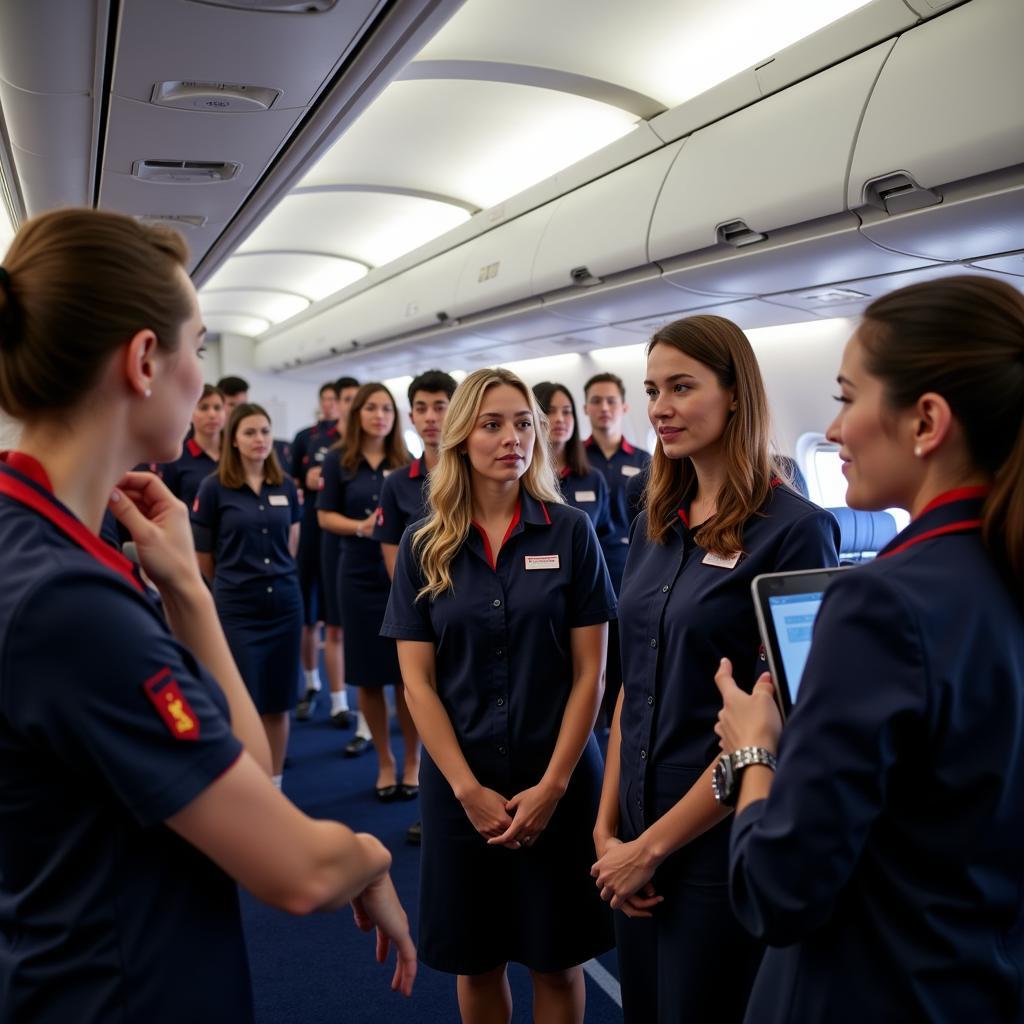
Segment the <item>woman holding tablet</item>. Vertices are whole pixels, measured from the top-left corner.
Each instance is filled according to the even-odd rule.
[[[750,746],[779,756],[777,776],[759,764],[741,771],[730,861],[732,903],[747,931],[774,946],[764,958],[747,1013],[750,1022],[961,1021],[1019,1022],[1024,1014],[1021,981],[1024,970],[1024,773],[1024,298],[1008,284],[972,275],[906,287],[873,302],[846,348],[838,378],[840,411],[827,436],[840,447],[850,506],[867,509],[905,507],[913,520],[872,563],[841,575],[825,591],[799,695],[779,744],[780,725],[767,678],[749,696],[735,687],[728,662],[716,676],[725,701],[717,729],[726,753]]]
[[[592,870],[603,897],[622,912],[615,915],[624,1011],[627,1022],[739,1021],[761,954],[761,946],[744,933],[729,911],[726,874],[729,830],[726,811],[714,801],[710,781],[718,747],[713,728],[720,701],[711,676],[723,656],[734,658],[742,685],[751,688],[759,672],[759,638],[749,584],[759,573],[835,565],[838,528],[835,519],[779,481],[769,450],[767,399],[755,356],[741,329],[717,316],[695,316],[674,322],[656,333],[648,346],[646,381],[650,419],[660,439],[650,468],[645,509],[634,523],[620,597],[623,686],[610,734],[605,780],[594,838],[600,858]]]
[[[271,785],[268,741],[221,631],[212,596],[199,575],[186,509],[154,474],[125,472],[138,463],[173,461],[201,390],[204,325],[179,234],[105,211],[65,209],[40,216],[22,225],[0,267],[0,407],[23,425],[18,449],[0,455],[0,936],[0,1017],[12,1021],[171,1024],[255,1019],[236,881],[273,906],[301,914],[353,902],[362,927],[374,922],[400,949],[400,966],[392,983],[409,992],[417,965],[404,914],[388,877],[389,855],[376,838],[303,815]],[[161,592],[166,621],[120,555],[96,537],[108,506],[133,537],[145,572]]]
[[[420,941],[423,962],[458,976],[458,1001],[465,1024],[511,1020],[512,1006],[506,971],[509,960],[526,964],[533,980],[533,1019],[540,1024],[583,1024],[585,994],[582,964],[613,944],[609,917],[586,873],[594,854],[589,832],[597,804],[602,760],[592,731],[600,700],[608,621],[615,611],[614,594],[595,532],[586,514],[563,503],[557,489],[533,396],[519,377],[501,368],[477,370],[459,384],[447,413],[439,462],[430,473],[431,516],[406,530],[400,544],[383,634],[397,638],[407,700],[427,749],[421,769],[422,836]]]

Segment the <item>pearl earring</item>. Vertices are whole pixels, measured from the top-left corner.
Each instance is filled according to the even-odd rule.
[[[923,456],[923,451],[922,447],[918,445],[914,449],[914,455],[919,458]]]
[[[146,388],[144,392],[144,396],[147,398],[151,397],[152,393],[151,389],[150,388]]]

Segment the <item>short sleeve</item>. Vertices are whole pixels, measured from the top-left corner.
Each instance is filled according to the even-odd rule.
[[[894,764],[908,737],[920,736],[921,723],[927,714],[926,655],[913,617],[892,586],[877,573],[856,568],[836,578],[827,590],[815,625],[811,650],[802,679],[800,697],[782,733],[776,776],[768,800],[749,805],[736,819],[731,837],[730,886],[735,913],[748,932],[775,945],[790,944],[825,924],[860,859],[868,836],[885,803]]]
[[[243,747],[232,733],[223,695],[215,681],[184,646],[176,641],[144,599],[128,591],[122,581],[86,574],[56,578],[37,587],[15,611],[7,636],[4,667],[3,712],[10,726],[66,765],[70,777],[100,777],[142,826],[153,825],[180,811],[234,763]]]
[[[840,537],[838,522],[826,509],[813,508],[792,525],[782,539],[775,568],[776,572],[834,567],[838,565],[838,548]]]
[[[615,619],[617,613],[615,596],[603,553],[593,525],[585,514],[574,517],[572,575],[569,597],[568,620],[571,629],[607,622]]]
[[[398,481],[401,477],[396,473],[385,479],[381,493],[377,519],[373,535],[374,539],[382,543],[396,545],[400,543],[406,523],[398,501]]]
[[[417,595],[424,583],[419,563],[412,549],[412,537],[418,524],[414,524],[404,532],[400,542],[389,598],[380,635],[400,640],[435,642],[436,636],[430,614],[430,599],[426,596],[417,600]]]
[[[191,521],[196,551],[202,553],[211,553],[215,551],[219,521],[219,505],[220,483],[215,473],[203,480],[200,486],[191,510]]]
[[[337,453],[329,453],[323,462],[320,489],[317,496],[316,505],[317,511],[328,511],[342,513],[346,482],[343,478],[340,458]]]
[[[290,521],[292,525],[301,521],[302,515],[302,509],[297,488],[294,481],[290,477],[285,477],[283,481],[283,487],[289,499]]]

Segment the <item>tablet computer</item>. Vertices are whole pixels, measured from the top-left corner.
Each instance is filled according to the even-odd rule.
[[[813,625],[827,586],[836,575],[854,567],[843,567],[758,575],[752,582],[752,591],[758,624],[778,702],[784,718],[789,715],[797,698],[804,669],[810,649]]]

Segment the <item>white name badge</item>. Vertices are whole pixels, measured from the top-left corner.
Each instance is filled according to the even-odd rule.
[[[621,474],[627,477],[632,477],[640,474],[642,468],[634,466],[625,465],[621,467]]]
[[[276,494],[268,496],[268,503],[272,506],[285,507],[289,507],[289,498],[285,495],[279,495]]]
[[[547,555],[525,556],[525,568],[527,571],[536,570],[554,570],[560,567],[559,555],[555,554]]]
[[[574,495],[576,501],[583,502],[592,502],[596,501],[596,493],[593,491],[576,491]]]
[[[702,563],[708,565],[725,569],[733,569],[738,563],[741,556],[740,551],[730,556],[723,556],[710,552],[702,559]]]

